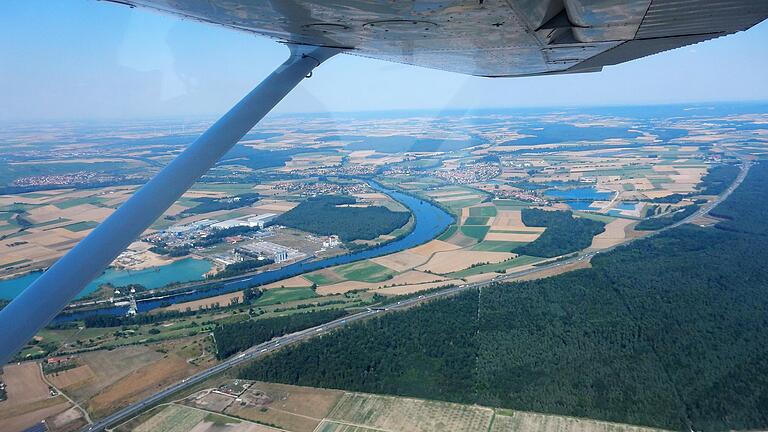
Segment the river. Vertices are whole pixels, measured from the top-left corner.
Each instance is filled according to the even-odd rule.
[[[415,218],[413,230],[407,235],[399,239],[377,247],[315,261],[307,261],[294,263],[281,268],[251,275],[244,276],[238,279],[225,282],[216,282],[200,287],[196,291],[177,294],[158,299],[137,300],[138,312],[145,312],[172,303],[179,303],[209,297],[269,283],[320,269],[390,254],[414,247],[433,239],[439,235],[454,221],[453,216],[427,201],[398,191],[388,189],[376,182],[369,181],[369,185],[377,191],[386,194],[407,207]],[[53,322],[61,322],[79,319],[92,314],[126,315],[128,307],[115,307],[69,313],[55,318]]]
[[[103,284],[109,283],[116,287],[126,286],[132,284],[138,284],[150,289],[160,288],[174,282],[189,282],[203,279],[205,275],[212,267],[211,263],[205,260],[186,258],[167,265],[132,271],[109,268],[99,277],[90,283],[75,298],[80,299],[95,291]],[[16,278],[0,281],[0,299],[11,300],[19,294],[43,273],[39,271]]]

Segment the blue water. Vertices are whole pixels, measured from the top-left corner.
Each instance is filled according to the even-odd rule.
[[[568,202],[569,207],[573,210],[577,211],[581,211],[594,210],[591,206],[593,202],[592,200],[587,200],[585,201],[574,201]]]
[[[406,236],[393,242],[377,247],[361,251],[314,261],[294,263],[276,270],[267,271],[240,279],[223,283],[213,283],[200,288],[194,292],[171,295],[159,300],[139,300],[136,305],[141,313],[172,303],[179,303],[241,290],[245,288],[266,284],[301,274],[328,267],[390,254],[422,244],[440,235],[454,220],[452,216],[433,204],[411,195],[387,189],[375,182],[368,182],[372,188],[387,195],[409,208],[415,218],[414,229]],[[123,315],[127,313],[128,307],[112,307],[90,311],[86,311],[57,316],[54,322],[70,321],[94,314],[102,314]]]
[[[587,200],[591,201],[610,200],[613,196],[613,192],[600,192],[594,187],[580,187],[566,190],[554,189],[548,189],[543,194],[549,197],[566,200]]]
[[[619,210],[625,210],[632,211],[636,210],[637,202],[621,202],[618,206],[614,207]]]
[[[204,276],[213,266],[209,261],[187,258],[164,266],[135,271],[108,269],[98,278],[89,284],[76,298],[81,298],[97,290],[100,285],[110,283],[117,287],[138,284],[150,289],[159,288],[174,282],[185,282],[202,280]],[[10,300],[19,294],[40,276],[43,272],[34,272],[22,277],[0,281],[0,299]]]
[[[580,187],[569,189],[547,189],[543,194],[550,198],[566,201],[569,206],[574,210],[579,211],[594,210],[591,206],[594,201],[601,201],[610,200],[613,196],[613,192],[600,192],[594,187]]]

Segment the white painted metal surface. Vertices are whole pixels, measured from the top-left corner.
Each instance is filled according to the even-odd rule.
[[[601,55],[619,47],[620,55],[611,54],[604,58],[627,60],[746,29],[768,17],[768,1],[763,0],[301,0],[105,0],[124,4],[142,6],[269,37],[282,41],[322,46],[346,47],[352,54],[474,75],[491,76],[515,76],[593,71],[611,63],[603,61]]]

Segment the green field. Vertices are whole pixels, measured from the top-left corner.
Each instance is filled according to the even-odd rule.
[[[486,225],[490,217],[472,216],[470,217],[469,217],[465,220],[464,225]],[[474,209],[473,207],[471,210]]]
[[[490,227],[486,226],[478,225],[462,225],[461,228],[461,233],[469,237],[477,239],[478,241],[482,241],[485,236],[489,230]]]
[[[494,284],[431,302],[401,313],[385,314],[273,354],[243,369],[241,376],[245,378],[458,402],[688,431],[766,430],[768,426],[768,321],[768,268],[768,232],[764,216],[768,210],[768,161],[754,165],[746,179],[716,211],[726,220],[708,227],[687,224],[594,256],[590,267],[532,281]],[[543,429],[532,427],[523,430],[574,430],[550,421]]]
[[[469,213],[471,217],[477,216],[480,217],[493,217],[497,215],[497,210],[495,206],[485,206],[483,207],[474,207],[470,208]]]
[[[84,221],[64,226],[63,228],[72,232],[78,232],[83,231],[94,228],[99,224],[93,221]]]
[[[314,284],[321,285],[326,285],[338,282],[337,278],[332,278],[325,274],[320,271],[306,274],[302,276]]]
[[[257,306],[263,306],[300,300],[316,297],[316,293],[310,288],[276,288],[267,290],[264,293],[254,304]]]
[[[135,432],[184,432],[190,430],[209,415],[207,412],[178,405],[170,405],[136,428]]]
[[[463,208],[478,204],[482,201],[482,197],[476,198],[470,198],[461,200],[440,202],[442,205],[448,207],[450,211],[456,215],[460,215]]]
[[[445,241],[452,237],[457,231],[458,227],[457,225],[452,225],[447,228],[445,232],[438,237],[436,238],[439,240]]]
[[[471,248],[471,250],[478,251],[501,252],[511,252],[511,250],[526,243],[524,242],[518,242],[496,241],[487,241],[487,240],[479,243]]]
[[[92,196],[87,197],[74,198],[62,200],[62,201],[54,203],[53,205],[60,209],[66,209],[80,205],[87,204],[98,205],[104,202],[106,200],[100,197]]]
[[[395,271],[371,261],[368,260],[340,266],[334,269],[335,273],[347,280],[375,283],[384,281],[392,278],[396,273]]]
[[[502,210],[506,210],[519,209],[523,207],[530,207],[531,203],[523,201],[512,199],[498,199],[493,201],[494,205],[498,207],[502,208]]]
[[[575,211],[572,213],[576,216],[585,218],[605,223],[609,223],[618,218],[616,217],[601,214],[589,212]]]

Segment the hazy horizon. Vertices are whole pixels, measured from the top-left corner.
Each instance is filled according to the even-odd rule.
[[[9,0],[0,4],[0,59],[0,94],[4,102],[0,108],[0,121],[111,119],[139,119],[190,116],[215,117],[225,112],[287,57],[287,48],[273,40],[147,10],[91,0],[62,0],[54,3],[41,0]],[[373,112],[399,110],[456,110],[722,103],[768,101],[768,23],[762,23],[747,31],[611,67],[599,73],[519,78],[482,78],[347,55],[332,58],[276,107],[275,114]]]

